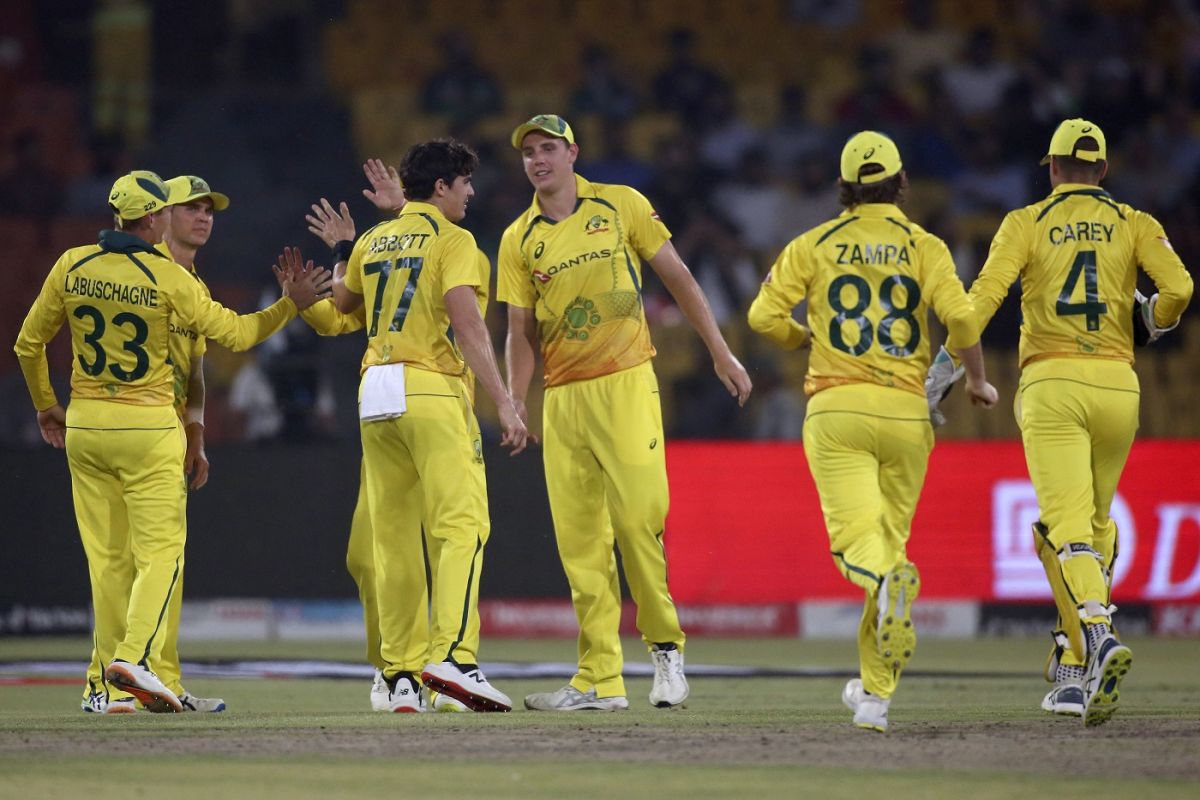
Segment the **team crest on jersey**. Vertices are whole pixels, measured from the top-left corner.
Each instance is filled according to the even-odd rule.
[[[589,219],[585,225],[585,231],[587,235],[591,235],[609,231],[609,220],[601,215],[594,215]]]

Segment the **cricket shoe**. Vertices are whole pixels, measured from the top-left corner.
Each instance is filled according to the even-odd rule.
[[[843,690],[842,697],[843,704],[854,713],[853,722],[857,727],[883,733],[887,731],[888,725],[887,717],[890,700],[878,697],[867,692],[864,688],[860,677],[849,680]]]
[[[684,672],[684,656],[673,643],[654,645],[650,652],[655,670],[652,688],[649,697],[651,705],[660,708],[668,708],[682,705],[689,695],[689,687]]]
[[[216,713],[226,711],[226,704],[224,700],[219,698],[201,698],[193,695],[185,689],[177,696],[185,712],[201,712]]]
[[[430,697],[429,706],[434,712],[443,713],[455,713],[468,712],[471,710],[465,704],[446,694],[434,691],[430,691]]]
[[[131,697],[109,701],[104,692],[94,692],[81,702],[82,710],[89,713],[110,714],[118,714],[137,713],[136,701]]]
[[[154,713],[179,713],[184,709],[178,698],[148,669],[140,665],[121,660],[112,660],[105,672],[105,678],[109,683],[134,696],[148,710]]]
[[[421,675],[421,680],[430,690],[453,697],[473,711],[488,712],[507,712],[512,710],[512,702],[510,698],[491,685],[477,665],[471,664],[461,665],[451,661],[427,664]]]
[[[389,688],[388,701],[388,710],[394,713],[421,713],[425,711],[425,704],[420,685],[412,672],[401,672],[396,675],[393,681],[385,683]]]
[[[877,629],[876,633],[878,652],[890,669],[900,671],[909,663],[916,646],[916,633],[912,622],[911,609],[920,589],[920,578],[916,566],[909,561],[896,566],[884,576],[876,599],[878,610]]]
[[[372,711],[389,712],[391,709],[389,698],[389,689],[383,675],[382,670],[376,670],[374,674],[374,678],[370,694],[370,700]]]
[[[597,697],[594,686],[586,693],[581,692],[573,686],[569,684],[556,691],[530,694],[525,697],[524,704],[527,709],[538,711],[574,711],[589,710],[612,711],[628,709],[629,704],[625,696]]]
[[[1065,683],[1056,686],[1045,696],[1041,704],[1042,710],[1058,715],[1080,717],[1084,715],[1085,695],[1082,686],[1076,683]]]
[[[1110,719],[1118,708],[1120,684],[1132,666],[1132,651],[1109,633],[1104,636],[1092,650],[1084,683],[1084,724],[1088,727],[1102,725]]]

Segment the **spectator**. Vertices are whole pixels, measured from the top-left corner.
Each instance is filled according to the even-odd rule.
[[[628,125],[623,119],[611,118],[606,120],[603,126],[603,155],[594,161],[590,161],[580,170],[593,182],[608,184],[626,184],[646,194],[654,178],[654,173],[651,167],[628,151]]]
[[[896,87],[893,61],[890,53],[884,48],[874,45],[865,45],[859,52],[857,59],[859,75],[858,84],[839,101],[835,110],[837,121],[846,129],[895,129],[909,124],[914,116],[913,109]]]
[[[749,151],[742,157],[739,168],[732,179],[717,187],[713,197],[714,206],[740,230],[743,241],[752,250],[765,257],[774,256],[796,233],[789,215],[795,199],[789,187],[772,172],[766,152],[759,147]]]
[[[718,89],[707,98],[705,116],[706,122],[700,142],[700,156],[704,163],[725,174],[732,173],[748,150],[761,144],[761,135],[750,125],[738,116],[734,95],[731,89],[726,86]]]
[[[14,165],[0,177],[0,207],[7,214],[37,218],[45,220],[55,215],[61,209],[63,193],[60,179],[47,161],[40,133],[29,128],[17,134],[13,142]]]
[[[423,112],[446,115],[455,130],[469,130],[480,118],[503,111],[503,93],[495,78],[477,62],[471,43],[465,35],[456,32],[446,34],[441,41],[446,65],[428,78],[421,92]]]
[[[573,116],[593,114],[612,119],[626,120],[637,110],[638,102],[637,95],[627,79],[619,73],[613,62],[611,52],[605,47],[593,45],[584,50],[582,62],[583,80],[572,93],[569,104]]]
[[[966,118],[980,117],[993,114],[998,109],[1005,91],[1017,79],[1017,73],[1011,65],[996,58],[995,51],[996,46],[994,31],[985,27],[979,27],[971,33],[964,51],[963,59],[945,70],[943,80],[950,100],[960,115]]]
[[[722,326],[739,317],[757,292],[761,277],[751,254],[741,240],[738,229],[719,214],[709,212],[701,215],[679,238],[678,247],[681,257],[689,264],[695,278],[707,298],[715,320]]]
[[[808,113],[808,96],[803,87],[796,84],[789,84],[782,89],[780,95],[780,111],[777,121],[764,135],[763,142],[771,160],[772,167],[780,172],[791,169],[801,157],[806,156],[822,148],[827,137],[821,126],[811,120]]]
[[[671,54],[669,64],[653,79],[653,90],[656,103],[661,110],[676,113],[685,124],[696,129],[704,129],[709,96],[728,88],[727,81],[712,70],[697,63],[693,53],[694,37],[692,31],[685,29],[676,29],[668,35],[668,46]]]

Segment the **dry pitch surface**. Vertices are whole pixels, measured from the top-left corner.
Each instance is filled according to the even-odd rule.
[[[853,729],[838,697],[845,677],[740,678],[695,677],[687,709],[655,710],[645,701],[649,679],[628,681],[632,709],[621,713],[466,715],[390,715],[369,713],[363,680],[192,680],[191,691],[223,695],[231,707],[225,714],[98,717],[78,711],[77,685],[0,685],[0,796],[123,796],[136,788],[187,796],[368,796],[403,780],[402,796],[454,796],[465,790],[478,797],[628,796],[650,794],[655,787],[696,797],[777,796],[857,796],[878,789],[893,797],[988,796],[1200,796],[1200,642],[1192,640],[1135,640],[1135,669],[1123,688],[1122,709],[1109,725],[1087,731],[1077,719],[1052,718],[1037,707],[1046,686],[1037,675],[1045,649],[1040,641],[924,642],[894,704],[889,735]],[[688,651],[689,663],[846,668],[854,664],[853,644],[845,642],[694,641]],[[242,645],[189,647],[192,657],[315,657],[354,660],[352,646]],[[565,660],[573,654],[571,642],[488,642],[489,656],[496,661]],[[70,657],[71,642],[3,643],[3,660]],[[515,698],[562,684],[560,679],[494,681]],[[115,770],[123,776],[118,783],[95,779]],[[638,642],[625,648],[630,661],[640,658]]]

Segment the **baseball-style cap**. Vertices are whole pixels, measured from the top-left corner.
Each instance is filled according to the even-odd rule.
[[[173,204],[169,199],[170,193],[163,181],[156,173],[144,170],[135,170],[117,179],[110,192],[109,205],[114,214],[126,220],[135,220]]]
[[[566,120],[556,115],[537,115],[516,128],[512,135],[511,142],[514,148],[520,150],[525,136],[531,132],[539,132],[554,137],[565,139],[568,144],[575,144],[573,132]]]
[[[229,207],[229,198],[223,193],[212,191],[208,183],[200,177],[191,175],[174,177],[166,182],[169,193],[171,204],[183,204],[204,197],[208,197],[212,200],[214,211],[222,211]]]
[[[1048,153],[1038,164],[1047,165],[1053,156],[1072,157],[1083,161],[1094,162],[1106,160],[1106,140],[1099,126],[1082,118],[1064,120],[1058,127],[1052,137]],[[1099,149],[1080,149],[1079,140],[1086,137],[1094,138]]]
[[[851,137],[844,146],[841,156],[841,178],[848,183],[870,184],[880,182],[898,174],[903,166],[898,149],[893,140],[884,134],[874,131],[862,131]],[[882,167],[882,171],[864,175],[860,173],[861,168],[869,164],[875,164]]]

